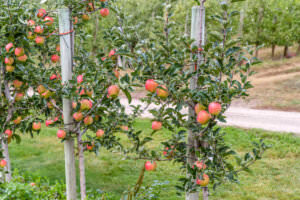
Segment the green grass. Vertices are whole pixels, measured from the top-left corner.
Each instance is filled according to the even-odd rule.
[[[254,129],[248,130],[229,127],[225,128],[228,133],[226,140],[232,147],[240,152],[247,151],[251,141],[260,138],[264,138],[267,143],[274,146],[266,152],[263,159],[252,166],[252,173],[241,173],[240,178],[240,184],[233,184],[229,183],[220,187],[215,191],[211,191],[211,200],[218,200],[222,199],[235,200],[300,200],[300,138],[285,134],[273,133]],[[28,172],[36,175],[48,177],[53,183],[56,180],[64,181],[64,161],[63,144],[56,137],[56,130],[44,128],[40,135],[32,139],[24,134],[22,143],[18,145],[13,142],[9,147],[13,166],[23,172]],[[102,150],[99,156],[89,153],[86,154],[86,165],[87,187],[91,189],[100,189],[114,194],[114,199],[119,199],[123,191],[136,182],[142,165],[142,161],[122,160],[121,156]],[[169,181],[167,188],[162,192],[160,200],[176,200],[184,198],[176,196],[176,190],[174,187],[178,182],[178,178],[185,175],[176,165],[166,162],[160,162],[156,172],[146,173],[145,184],[151,184],[154,180],[158,180],[162,182]],[[146,120],[139,120],[136,125],[137,128],[141,128],[148,133],[150,132],[150,121]],[[168,132],[163,131],[158,134],[157,139],[162,140],[170,137]]]

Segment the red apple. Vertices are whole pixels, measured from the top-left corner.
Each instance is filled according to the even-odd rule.
[[[124,125],[120,127],[122,128],[121,129],[124,131],[128,131],[129,129],[129,127]]]
[[[57,75],[56,74],[52,74],[50,77],[50,81],[51,80],[57,79]]]
[[[58,130],[57,133],[57,137],[60,139],[64,139],[66,136],[66,132],[63,130]]]
[[[148,161],[145,163],[145,167],[146,171],[154,171],[156,169],[157,165],[155,161],[151,162],[152,161]]]
[[[207,174],[203,174],[202,178],[204,179],[201,179],[197,178],[196,183],[198,185],[203,186],[201,187],[206,187],[209,183],[209,176]]]
[[[7,164],[6,160],[1,160],[0,163],[0,167],[4,168]]]
[[[15,69],[15,67],[10,65],[6,65],[6,71],[9,72],[13,72]]]
[[[55,54],[56,55],[52,55],[51,57],[51,61],[54,63],[56,63],[60,60],[60,56],[59,56]]]
[[[40,36],[37,36],[35,39],[36,44],[41,45],[43,45],[45,41],[45,38]]]
[[[109,15],[109,9],[105,8],[104,8],[100,10],[100,13],[102,17],[105,17]]]
[[[153,121],[152,124],[152,130],[157,131],[155,130],[160,130],[162,127],[162,122],[157,121]]]
[[[96,132],[96,137],[99,138],[103,137],[105,133],[104,130],[100,129]]]
[[[19,115],[14,121],[13,119],[13,123],[16,125],[20,124],[22,119],[21,115],[20,117]]]
[[[156,91],[157,96],[161,98],[165,98],[168,97],[169,94],[168,91],[167,87],[165,85],[161,85],[163,86],[160,86],[160,88],[157,88]]]
[[[74,120],[78,122],[82,120],[83,118],[83,114],[81,112],[77,112],[73,114],[73,116]]]
[[[83,82],[83,75],[78,75],[77,78],[77,83],[79,84]]]
[[[222,107],[220,103],[216,102],[211,102],[213,103],[210,103],[208,107],[209,113],[213,115],[217,115],[222,111]]]
[[[13,46],[13,43],[8,43],[5,47],[5,48],[8,53]]]
[[[34,32],[29,31],[27,35],[27,38],[32,40],[33,39],[37,36],[34,34],[32,33]]]
[[[106,0],[100,0],[100,2],[106,2]]]
[[[114,71],[114,76],[115,74],[116,78],[119,78],[120,76],[120,72],[116,69],[112,70]]]
[[[72,102],[72,107],[74,110],[77,106],[77,103],[76,102]]]
[[[114,56],[116,52],[114,51],[116,50],[112,50],[110,51],[108,56],[110,57]]]
[[[7,130],[6,129],[4,133],[8,136],[6,137],[11,138],[13,134],[12,130],[8,129]]]
[[[93,124],[93,118],[91,116],[87,116],[86,118],[85,116],[84,123],[86,126]]]
[[[14,80],[13,83],[14,87],[18,89],[22,87],[21,86],[23,85],[23,82],[18,80]]]
[[[17,57],[17,60],[20,62],[26,62],[28,58],[26,54],[25,54],[22,56]]]
[[[108,97],[114,98],[118,96],[120,91],[119,87],[116,85],[111,85],[108,89]]]
[[[46,16],[46,10],[44,9],[39,9],[38,12],[37,17],[40,18],[42,18],[45,14]]]
[[[46,120],[45,123],[46,126],[48,127],[48,126],[53,124],[55,122],[52,120]]]
[[[29,184],[33,187],[37,185],[36,184],[32,182],[32,183]]]
[[[22,100],[24,96],[24,94],[22,93],[17,93],[15,99],[16,102],[18,102]]]
[[[205,167],[207,167],[203,161],[196,161],[194,165],[200,170],[205,169],[207,168]]]
[[[73,23],[74,25],[78,23],[78,17],[76,16],[74,17],[73,18],[74,23],[73,21]]]
[[[207,111],[203,110],[199,112],[197,116],[197,120],[200,124],[204,125],[208,123],[208,122],[211,118],[211,116]]]
[[[153,79],[150,79],[146,81],[145,85],[145,89],[150,92],[153,93],[155,92],[158,86],[158,82],[157,84]]]
[[[34,32],[38,34],[42,34],[44,30],[41,26],[36,26],[34,30]]]
[[[33,20],[28,20],[27,25],[30,26],[34,26],[35,25],[35,21]]]
[[[24,55],[24,53],[25,53],[23,48],[19,47],[18,47],[16,48],[15,49],[15,55],[18,57]]]
[[[194,109],[196,114],[198,114],[200,111],[205,110],[205,106],[201,105],[203,104],[198,103],[196,104]]]
[[[93,144],[91,145],[87,144],[87,147],[86,145],[87,150],[92,151],[94,146]]]
[[[5,60],[5,64],[8,65],[12,65],[14,63],[14,59],[11,57],[6,57]]]
[[[83,99],[83,101],[82,99],[80,103],[81,105],[80,109],[83,110],[90,110],[91,109],[93,105],[92,101],[87,99]]]
[[[41,122],[34,122],[32,125],[32,129],[35,131],[39,131],[41,128]]]
[[[44,18],[44,22],[47,22],[45,23],[47,26],[51,26],[53,24],[54,20],[52,17],[47,16]]]

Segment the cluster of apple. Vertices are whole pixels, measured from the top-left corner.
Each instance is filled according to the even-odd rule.
[[[197,114],[197,120],[200,124],[204,125],[207,124],[212,117],[212,115],[215,116],[219,115],[222,110],[222,107],[220,103],[216,102],[213,102],[209,104],[208,108],[208,112],[206,111],[206,107],[201,104],[200,103],[196,104],[194,109],[196,114]]]
[[[92,1],[94,2],[87,2],[86,9],[87,13],[86,14],[82,14],[81,18],[82,18],[83,21],[87,21],[91,18],[90,17],[88,13],[91,13],[96,11],[97,9],[96,10],[97,4],[96,6],[97,2]],[[100,15],[103,17],[107,17],[109,14],[109,9],[107,8],[101,8],[100,11]],[[78,17],[74,17],[74,22],[75,24],[78,23]],[[108,0],[100,0],[100,2],[104,3]]]
[[[175,152],[176,152],[175,146],[172,145],[169,149],[169,147],[165,147],[165,151],[164,149],[163,154],[166,158],[170,159],[174,157],[175,156]]]
[[[24,48],[20,47],[18,47],[14,48],[14,44],[12,43],[8,43],[5,47],[6,51],[8,55],[5,59],[4,61],[6,66],[6,72],[10,73],[14,72],[15,68],[14,64],[16,63],[15,61],[23,63],[27,61],[28,58],[26,54],[25,53]],[[15,55],[15,59],[14,57]]]
[[[207,174],[203,173],[200,174],[203,176],[198,176],[196,180],[196,184],[202,186],[202,187],[206,187],[209,183],[209,176]],[[192,167],[194,170],[195,168],[198,169],[196,170],[201,172],[207,168],[206,164],[202,161],[196,161]]]

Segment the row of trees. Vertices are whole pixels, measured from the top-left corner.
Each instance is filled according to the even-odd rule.
[[[251,75],[250,66],[256,63],[255,59],[246,57],[252,52],[240,47],[241,39],[234,39],[235,33],[232,28],[237,12],[233,11],[234,4],[223,2],[217,6],[219,11],[210,19],[214,25],[214,31],[208,32],[208,43],[204,43],[205,28],[204,1],[193,9],[192,39],[178,32],[177,20],[174,14],[177,8],[173,1],[166,0],[163,5],[157,4],[162,12],[153,13],[150,21],[154,24],[148,30],[140,28],[149,21],[136,22],[136,17],[127,17],[125,9],[120,9],[120,2],[102,0],[98,1],[64,1],[54,6],[49,2],[51,10],[41,9],[39,5],[31,5],[26,1],[13,0],[1,2],[1,32],[1,117],[0,115],[3,165],[7,173],[6,181],[10,181],[11,173],[7,144],[13,139],[20,140],[19,132],[39,133],[43,122],[48,126],[57,127],[57,136],[65,145],[67,200],[77,199],[76,186],[75,150],[78,150],[81,199],[86,199],[84,151],[97,152],[102,148],[122,152],[127,159],[139,159],[147,161],[142,171],[146,170],[150,171],[154,170],[158,161],[168,161],[181,162],[188,175],[181,179],[183,185],[176,187],[187,194],[186,200],[194,200],[199,198],[198,190],[202,188],[207,199],[207,185],[216,186],[228,181],[237,181],[238,172],[245,170],[255,161],[260,158],[267,146],[262,142],[254,143],[253,151],[241,157],[224,142],[225,132],[217,125],[219,120],[225,122],[224,113],[229,107],[233,99],[245,96],[251,85],[247,78]],[[135,120],[145,110],[141,106],[131,105],[131,113],[126,112],[118,96],[121,90],[131,103],[131,94],[136,88],[145,86],[149,93],[143,100],[148,106],[154,103],[160,107],[149,111],[153,114],[152,135],[144,135],[142,130],[136,130],[133,125]],[[163,127],[171,131],[171,140],[160,141],[163,148],[158,152],[146,145],[154,140],[153,135]],[[103,30],[92,30],[87,21],[98,17],[98,23],[111,15],[115,15]],[[101,49],[89,44],[90,33],[95,38],[101,37]],[[119,137],[120,132],[127,135],[126,142]],[[189,117],[182,112],[184,108],[189,108]],[[125,62],[121,66],[118,57],[122,57]]]

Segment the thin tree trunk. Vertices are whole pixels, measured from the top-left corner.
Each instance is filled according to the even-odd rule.
[[[81,200],[85,200],[86,198],[86,184],[85,167],[84,150],[84,148],[82,144],[81,135],[82,134],[78,134],[77,139],[78,150],[79,164],[79,170],[80,180],[80,184]]]
[[[275,57],[275,53],[276,45],[275,44],[272,44],[272,57],[273,61]]]
[[[4,159],[6,162],[7,163],[5,169],[5,180],[6,182],[10,182],[12,177],[11,169],[11,165],[9,153],[8,146],[7,142],[2,139],[2,147],[3,151]]]
[[[93,47],[92,54],[95,56],[98,49],[98,43],[96,42],[97,40],[99,25],[99,18],[98,14],[96,14],[95,25],[94,33],[93,38],[94,36],[93,43]]]
[[[283,56],[286,57],[288,56],[288,50],[289,46],[285,45],[287,46],[284,46],[284,51]]]

